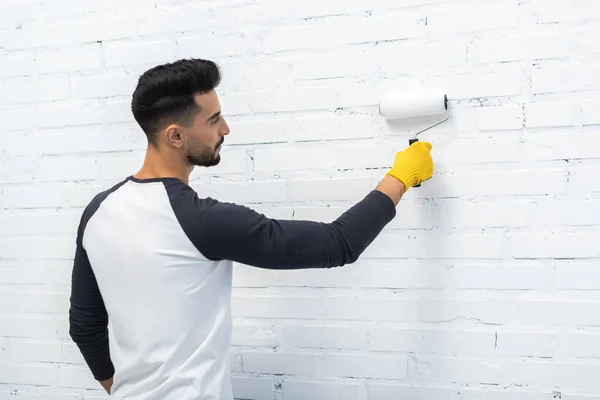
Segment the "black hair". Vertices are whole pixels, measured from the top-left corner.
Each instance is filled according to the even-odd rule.
[[[216,88],[221,80],[221,74],[218,65],[213,61],[201,59],[184,59],[156,66],[143,73],[140,77],[132,97],[131,108],[135,119],[147,136],[150,142],[154,142],[154,135],[164,124],[176,122],[184,124],[189,124],[196,113],[201,111],[194,99],[194,95],[208,92]]]

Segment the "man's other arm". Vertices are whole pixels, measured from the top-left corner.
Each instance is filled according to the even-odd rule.
[[[110,393],[114,368],[109,354],[108,335],[108,317],[100,291],[86,253],[81,243],[79,234],[73,265],[69,315],[69,334],[78,347],[94,378],[99,381],[105,390]]]

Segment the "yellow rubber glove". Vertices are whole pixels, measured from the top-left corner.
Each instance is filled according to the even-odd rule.
[[[419,141],[409,146],[404,150],[397,153],[392,168],[386,173],[398,179],[405,185],[405,193],[411,187],[419,184],[431,178],[433,174],[433,162],[430,153],[432,147],[431,143]]]

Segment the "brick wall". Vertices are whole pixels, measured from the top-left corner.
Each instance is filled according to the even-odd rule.
[[[129,98],[139,74],[152,65],[185,57],[212,58],[221,64],[225,75],[219,94],[232,131],[225,143],[223,163],[215,169],[194,171],[192,185],[202,194],[247,205],[272,217],[331,221],[371,190],[390,166],[395,152],[407,146],[407,130],[389,125],[377,115],[377,100],[389,90],[417,83],[445,88],[451,103],[451,120],[421,136],[434,144],[435,178],[407,194],[398,207],[398,216],[354,265],[334,270],[281,272],[235,266],[233,358],[235,396],[246,399],[471,400],[600,399],[600,40],[600,3],[596,0],[310,0],[156,1],[128,0],[78,1],[4,0],[0,2],[0,366],[0,399],[86,400],[104,398],[68,336],[67,309],[75,230],[81,210],[93,196],[139,168],[146,142],[130,115]]]

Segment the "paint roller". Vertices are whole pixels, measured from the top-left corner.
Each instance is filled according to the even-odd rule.
[[[412,90],[401,93],[392,93],[383,98],[379,104],[379,111],[380,115],[389,120],[399,120],[403,119],[424,117],[445,114],[444,118],[438,122],[416,133],[413,138],[409,138],[409,146],[418,141],[418,135],[448,120],[449,116],[447,95],[443,92],[435,90]]]

